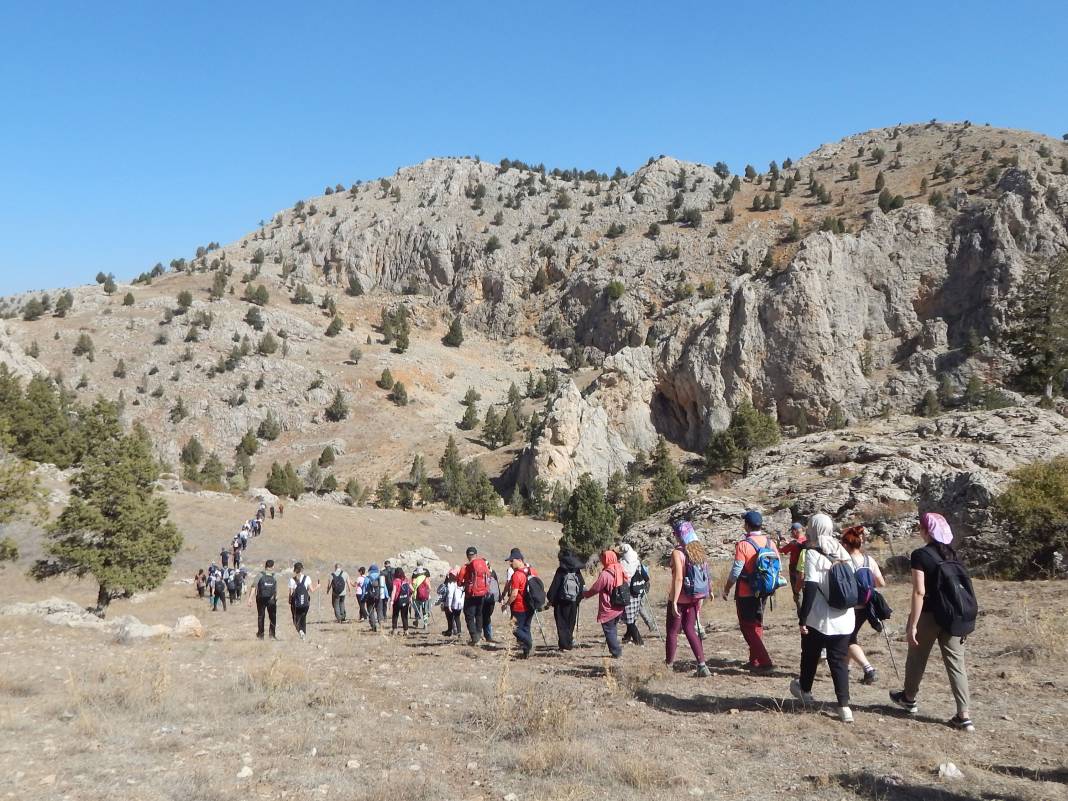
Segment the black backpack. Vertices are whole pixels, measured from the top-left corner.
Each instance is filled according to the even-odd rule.
[[[532,574],[528,567],[527,572],[527,579],[524,591],[524,599],[527,606],[531,611],[540,611],[544,609],[547,601],[545,588],[541,578]]]
[[[961,562],[956,559],[950,559],[939,562],[935,574],[934,588],[927,588],[930,601],[930,610],[941,628],[952,636],[965,637],[975,630],[978,606],[970,576]]]
[[[406,580],[401,583],[398,589],[396,605],[399,607],[407,607],[410,603],[412,592],[411,584]]]
[[[277,584],[274,574],[270,573],[263,573],[257,584],[257,598],[266,601],[272,601],[276,598]]]
[[[373,578],[369,577],[365,580],[364,587],[364,595],[365,601],[372,602],[378,602],[381,598],[381,576],[376,574]]]
[[[649,575],[644,565],[640,565],[632,577],[630,583],[630,594],[634,597],[640,597],[648,591],[650,582]]]
[[[334,595],[340,595],[345,591],[346,583],[344,576],[340,574],[333,574],[331,581],[331,588]]]
[[[224,595],[226,592],[226,582],[220,575],[216,580],[214,586],[214,591],[216,595]]]
[[[631,598],[631,588],[629,583],[625,579],[620,585],[610,590],[609,595],[609,601],[612,608],[617,609],[624,609]]]
[[[295,610],[307,610],[310,606],[310,594],[308,590],[306,576],[301,576],[297,582],[291,597],[291,604]]]

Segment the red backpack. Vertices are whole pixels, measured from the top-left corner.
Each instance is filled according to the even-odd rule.
[[[429,576],[427,576],[418,586],[416,590],[416,600],[421,601],[427,601],[430,596],[430,589]]]
[[[479,557],[472,560],[469,566],[469,571],[466,577],[466,581],[465,594],[471,597],[485,597],[489,592],[489,582],[490,574],[488,566],[485,560]]]

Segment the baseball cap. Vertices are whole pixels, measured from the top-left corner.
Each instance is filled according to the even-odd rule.
[[[520,560],[525,561],[522,552],[517,548],[512,548],[508,557],[507,558],[508,561],[516,560]]]
[[[477,548],[473,546],[469,546],[465,552],[467,557],[471,557],[477,554],[478,552]]]
[[[743,519],[745,523],[758,528],[762,526],[762,516],[760,512],[755,510],[749,510],[744,514]]]

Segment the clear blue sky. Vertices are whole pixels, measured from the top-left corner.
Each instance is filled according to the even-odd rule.
[[[99,269],[128,279],[157,262],[190,255],[198,244],[235,239],[272,213],[333,183],[373,178],[434,155],[510,156],[553,166],[632,170],[659,152],[697,161],[765,164],[862,130],[933,117],[1030,129],[1059,137],[1068,130],[1068,16],[1062,2],[760,2],[409,2],[58,2],[5,4],[0,31],[0,293],[89,282]]]

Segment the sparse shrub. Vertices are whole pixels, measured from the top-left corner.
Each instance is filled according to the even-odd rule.
[[[324,334],[328,337],[335,337],[343,330],[343,322],[340,316],[336,316],[331,320]]]
[[[458,347],[464,342],[464,336],[460,317],[456,315],[453,319],[446,334],[442,340],[443,344],[452,347]]]
[[[408,404],[409,400],[407,392],[403,382],[397,381],[393,386],[390,398],[397,406],[405,406]]]
[[[385,368],[382,372],[377,383],[379,387],[385,390],[391,390],[394,385],[394,380],[389,369]]]
[[[331,402],[325,410],[325,416],[328,421],[333,422],[339,422],[348,417],[349,409],[343,394],[339,387],[335,392]]]
[[[732,412],[731,420],[726,429],[713,433],[705,452],[705,465],[712,472],[740,471],[744,476],[748,471],[748,460],[752,450],[769,447],[780,441],[780,431],[777,421],[770,416],[756,409],[750,402],[745,401]]]
[[[1040,575],[1053,576],[1056,565],[1055,554],[1059,553],[1063,559],[1068,552],[1068,457],[1060,457],[1050,461],[1040,462],[1025,466],[1012,474],[1013,481],[1002,495],[995,499],[992,508],[995,519],[1007,534],[991,554],[992,568],[1010,578],[1023,579]]]
[[[615,301],[621,298],[624,294],[626,290],[625,284],[617,279],[610,281],[605,290],[607,296],[610,301]]]
[[[135,303],[135,298],[132,292],[128,292],[124,297],[123,302],[123,306],[128,307],[132,307]]]

